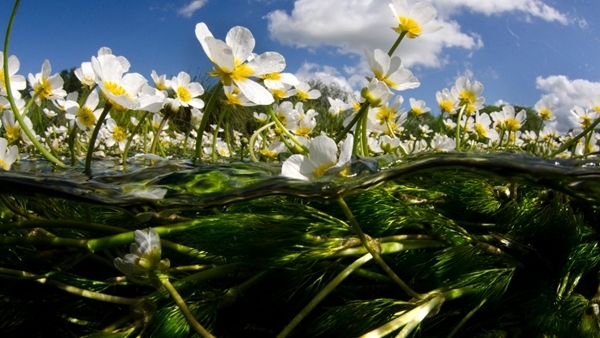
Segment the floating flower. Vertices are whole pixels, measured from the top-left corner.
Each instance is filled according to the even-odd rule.
[[[426,113],[431,111],[431,108],[427,107],[426,106],[426,102],[423,100],[417,100],[413,98],[410,98],[409,101],[411,108],[410,112],[414,115],[416,116],[420,116]]]
[[[354,139],[352,134],[348,134],[341,148],[339,157],[337,156],[338,148],[334,140],[324,135],[319,136],[313,139],[309,146],[309,156],[295,154],[289,157],[282,165],[282,175],[291,178],[306,180],[313,180],[318,178],[327,173],[333,173],[341,171],[350,161]]]
[[[551,121],[555,120],[554,112],[556,109],[552,102],[554,98],[554,95],[548,96],[543,98],[537,102],[534,106],[534,108],[538,113],[540,117],[543,121]]]
[[[149,273],[154,270],[165,270],[171,265],[168,259],[161,259],[161,244],[159,236],[155,229],[150,228],[142,230],[135,230],[134,237],[135,242],[130,245],[130,253],[126,254],[124,258],[117,257],[114,261],[115,267],[123,273],[130,280],[142,284],[148,284]]]
[[[7,148],[8,142],[5,138],[0,138],[0,168],[6,170],[10,170],[10,168],[15,161],[17,157],[18,153],[18,149],[16,145],[12,145]]]
[[[215,65],[209,75],[219,77],[222,84],[228,86],[234,83],[248,99],[258,105],[266,105],[274,102],[272,95],[268,90],[249,77],[260,77],[261,75],[281,72],[285,67],[285,60],[281,54],[274,52],[267,52],[256,56],[252,54],[255,44],[255,40],[251,32],[246,28],[238,26],[233,28],[228,32],[225,42],[214,38],[205,23],[198,23],[196,27],[195,33],[206,54]]]

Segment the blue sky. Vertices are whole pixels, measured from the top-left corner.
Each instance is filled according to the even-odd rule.
[[[91,58],[103,45],[112,48],[114,54],[125,56],[133,66],[129,71],[141,73],[149,79],[152,70],[172,76],[183,70],[194,75],[209,71],[211,66],[194,34],[195,24],[205,22],[217,38],[223,39],[230,28],[239,25],[249,28],[257,40],[255,52],[277,51],[286,57],[287,70],[304,79],[319,78],[356,89],[365,83],[364,77],[368,72],[362,48],[388,50],[396,35],[389,27],[396,24],[388,7],[390,0],[170,0],[124,1],[110,0],[96,1],[56,0],[52,1],[22,1],[14,24],[9,53],[17,56],[21,62],[20,74],[38,73],[45,58],[49,59],[55,72],[80,65]],[[451,85],[458,76],[466,75],[483,83],[486,103],[506,102],[514,104],[532,106],[543,96],[551,95],[559,111],[556,125],[560,130],[573,123],[568,112],[573,105],[587,106],[587,97],[600,96],[600,29],[598,19],[600,4],[597,0],[507,0],[497,1],[462,0],[431,0],[438,11],[437,22],[445,27],[439,32],[404,41],[397,53],[422,83],[418,89],[401,92],[407,105],[409,97],[425,100],[435,112],[435,92]],[[5,29],[12,6],[11,1],[1,1],[0,6],[0,29]]]

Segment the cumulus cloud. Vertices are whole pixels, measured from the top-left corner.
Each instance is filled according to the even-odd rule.
[[[397,37],[397,33],[393,32],[390,27],[395,24],[395,19],[387,6],[381,6],[381,2],[373,1],[334,1],[312,0],[297,0],[291,13],[279,10],[267,14],[268,26],[271,36],[282,44],[294,46],[300,48],[312,48],[324,46],[333,46],[337,48],[337,52],[343,54],[353,53],[362,56],[364,47],[373,50],[382,46],[391,46]],[[441,67],[445,62],[442,52],[443,48],[457,47],[470,50],[479,48],[484,44],[477,34],[467,34],[460,31],[460,26],[457,22],[449,20],[444,21],[436,20],[431,24],[440,24],[444,26],[443,34],[437,33],[420,36],[418,42],[407,39],[402,43],[399,52],[402,57],[405,66],[422,65],[428,67]]]
[[[190,18],[193,14],[195,12],[201,8],[206,4],[208,0],[194,0],[190,2],[190,3],[183,7],[178,10],[178,14],[179,14],[185,17]]]
[[[352,82],[353,77],[350,73],[354,71],[353,69],[347,69],[346,75],[350,75],[348,78],[342,74],[334,67],[321,65],[314,63],[304,62],[295,74],[298,79],[302,81],[307,81],[317,79],[326,84],[331,84],[336,85],[349,92],[352,92],[354,86]]]
[[[584,108],[589,108],[590,98],[598,96],[600,92],[600,82],[593,82],[582,79],[576,79],[572,80],[563,75],[553,75],[546,77],[537,77],[536,82],[536,87],[545,93],[541,97],[551,99],[556,108],[556,119],[551,125],[559,131],[564,132],[572,128],[580,128],[577,119],[569,112],[576,104]]]
[[[545,4],[542,0],[512,0],[492,1],[470,0],[431,0],[431,2],[438,10],[440,17],[447,17],[454,14],[464,9],[489,16],[507,13],[514,13],[528,15],[539,18],[543,20],[551,22],[555,21],[567,26],[569,21],[566,15],[560,12],[554,8]]]

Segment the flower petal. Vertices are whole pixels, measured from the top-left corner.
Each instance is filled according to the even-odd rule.
[[[225,42],[230,46],[233,51],[233,56],[241,63],[246,61],[250,56],[255,46],[255,40],[251,32],[247,28],[239,26],[231,28],[227,35]]]

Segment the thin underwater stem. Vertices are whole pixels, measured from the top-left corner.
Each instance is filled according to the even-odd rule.
[[[199,126],[197,130],[196,142],[195,149],[195,154],[196,160],[200,160],[202,153],[202,143],[204,132],[208,123],[209,116],[215,104],[216,100],[219,95],[222,88],[223,88],[223,84],[219,81],[215,86],[207,104],[204,110],[202,118]]]
[[[110,111],[113,105],[107,101],[105,104],[104,109],[101,114],[92,133],[92,135],[88,146],[85,164],[84,173],[89,176],[91,176],[91,164],[92,156],[95,146],[96,140],[103,122]]]
[[[69,293],[77,295],[82,297],[116,304],[129,305],[137,304],[141,299],[131,298],[109,295],[80,288],[47,278],[51,274],[55,274],[53,272],[43,275],[37,275],[24,271],[5,268],[0,268],[0,274],[10,275],[22,278],[32,279],[41,284],[51,285]]]
[[[158,277],[161,283],[167,290],[179,308],[191,327],[201,336],[205,338],[212,338],[216,337],[209,332],[197,321],[187,305],[181,296],[170,282],[168,276],[162,273],[157,273],[157,277]]]
[[[333,290],[347,277],[374,257],[370,254],[366,254],[355,261],[341,272],[331,281],[307,304],[285,327],[275,338],[282,338],[287,337],[300,322]]]
[[[352,227],[354,231],[357,235],[363,245],[373,257],[381,267],[402,289],[412,297],[416,299],[422,299],[423,295],[420,294],[411,289],[389,266],[382,258],[377,250],[374,249],[369,240],[364,233],[343,198],[344,197],[339,197],[338,202],[343,211],[348,218]]]

